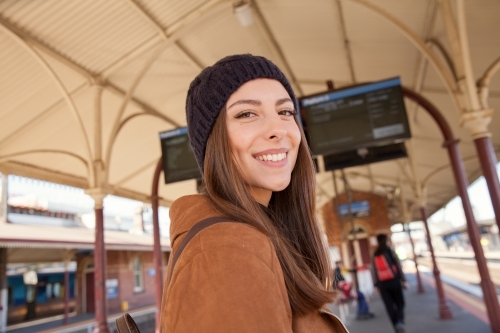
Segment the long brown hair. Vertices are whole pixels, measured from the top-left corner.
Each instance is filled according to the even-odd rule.
[[[330,264],[324,242],[322,241],[315,213],[315,182],[314,167],[304,134],[301,128],[301,141],[296,162],[289,186],[283,191],[274,193],[266,210],[252,198],[243,180],[233,159],[226,126],[226,110],[222,109],[207,142],[204,164],[205,193],[213,206],[228,217],[252,225],[270,237],[275,249],[283,272],[289,300],[293,312],[300,315],[320,308],[326,303],[331,302],[335,294],[329,287],[332,281]]]

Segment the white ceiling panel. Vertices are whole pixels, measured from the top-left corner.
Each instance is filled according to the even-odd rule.
[[[255,0],[253,16],[256,24],[242,28],[233,12],[232,2],[227,0],[108,0],[58,1],[0,0],[0,170],[10,170],[16,164],[25,175],[85,186],[87,175],[84,165],[76,158],[46,150],[69,151],[85,159],[89,158],[77,121],[56,82],[22,43],[34,46],[70,93],[84,125],[92,153],[95,149],[95,83],[103,85],[101,104],[103,163],[109,170],[109,187],[136,199],[150,195],[153,171],[161,154],[158,132],[185,125],[185,97],[190,82],[203,68],[228,55],[247,52],[269,57],[297,82],[303,95],[326,91],[325,80],[333,80],[337,88],[351,84],[350,64],[357,83],[399,76],[405,86],[417,89],[440,110],[461,142],[459,146],[470,182],[481,175],[475,149],[469,131],[459,126],[459,113],[435,68],[429,62],[423,74],[421,87],[415,87],[422,55],[401,31],[383,17],[354,0]],[[432,213],[454,196],[456,192],[446,150],[442,148],[443,138],[436,125],[426,112],[407,103],[413,138],[415,163],[421,179],[436,173],[428,182],[429,208]],[[471,60],[475,81],[500,55],[500,3],[494,0],[465,1]],[[430,0],[369,0],[373,4],[395,17],[425,41],[436,41],[452,56],[438,2]],[[352,189],[390,193],[406,177],[396,161],[345,169]],[[161,197],[169,201],[197,190],[194,180],[160,186]],[[325,172],[317,175],[319,206],[334,197],[332,172]],[[117,117],[126,93],[160,44],[165,47],[139,82],[121,116]],[[496,110],[500,109],[500,76],[497,72],[490,82],[489,106]],[[496,114],[490,125],[494,147],[500,153],[500,118]],[[408,184],[404,184],[409,202],[416,200]],[[401,158],[400,163],[409,173],[408,160]],[[111,137],[115,128],[121,128],[115,140]],[[434,4],[436,8],[434,21],[431,14]],[[259,24],[258,12],[262,15],[263,25]],[[15,155],[27,151],[38,151],[30,154]],[[432,47],[432,52],[439,52],[437,47]],[[339,180],[339,190],[345,189]],[[105,156],[110,150],[111,160]],[[444,64],[445,58],[437,53]]]

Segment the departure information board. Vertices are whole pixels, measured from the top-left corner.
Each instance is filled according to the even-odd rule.
[[[387,80],[343,89],[302,98],[300,101],[302,117],[308,136],[310,147],[314,155],[321,155],[398,142],[411,137],[403,96],[400,79],[394,78]]]
[[[162,155],[164,175],[166,184],[191,179],[201,179],[201,175],[190,144],[187,132],[187,128],[184,127],[173,130],[162,132],[159,134],[161,142]]]

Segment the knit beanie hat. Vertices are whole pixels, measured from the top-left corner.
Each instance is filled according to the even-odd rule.
[[[187,95],[186,106],[186,114],[189,139],[202,175],[207,142],[212,129],[220,112],[224,107],[231,94],[248,81],[259,78],[267,78],[274,79],[280,82],[289,94],[297,111],[298,107],[295,95],[289,82],[283,73],[276,65],[266,58],[249,54],[227,56],[211,66],[206,68],[191,82]]]

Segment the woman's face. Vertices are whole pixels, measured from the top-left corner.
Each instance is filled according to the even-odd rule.
[[[226,122],[230,144],[234,159],[251,194],[256,201],[267,206],[273,192],[283,190],[289,185],[293,168],[295,164],[301,139],[300,131],[294,117],[296,113],[293,102],[285,89],[279,81],[268,79],[256,79],[247,82],[231,95],[226,104]]]

